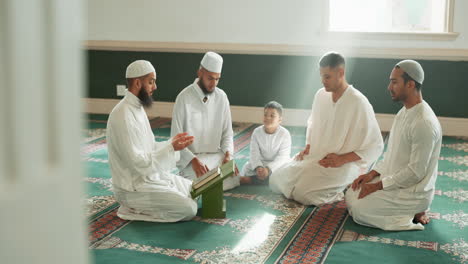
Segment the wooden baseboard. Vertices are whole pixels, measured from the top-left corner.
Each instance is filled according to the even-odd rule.
[[[236,122],[262,123],[263,115],[263,107],[235,106],[231,106],[232,119]],[[468,118],[438,117],[442,127],[444,135],[451,136],[468,136]],[[120,100],[114,99],[84,98],[83,101],[85,105],[84,109],[88,113],[105,114],[109,114],[113,108]],[[287,108],[283,110],[283,120],[282,124],[286,126],[305,126],[311,110],[303,109],[293,109]],[[149,117],[172,117],[173,102],[164,102],[156,101],[151,109],[146,110]],[[395,115],[391,114],[383,114],[377,113],[376,116],[377,120],[382,131],[389,131],[393,122]]]

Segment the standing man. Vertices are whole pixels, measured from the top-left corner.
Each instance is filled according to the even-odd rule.
[[[424,71],[420,64],[413,60],[404,60],[396,64],[391,73],[388,89],[393,101],[401,101],[404,105],[396,116],[390,132],[390,137],[387,150],[383,158],[372,171],[358,177],[347,192],[345,197],[349,212],[356,223],[386,230],[399,230],[424,229],[423,225],[429,223],[429,218],[426,213],[433,199],[442,139],[442,131],[436,115],[428,104],[423,100],[421,90],[424,79]]]
[[[219,54],[212,52],[208,52],[204,55],[197,73],[198,78],[190,85],[181,91],[176,100],[173,112],[171,130],[172,136],[185,131],[194,136],[196,142],[181,152],[181,158],[177,165],[180,170],[180,175],[189,179],[194,179],[201,176],[211,169],[227,162],[233,158],[234,153],[232,122],[229,101],[225,92],[217,87],[221,74],[223,59]],[[223,189],[226,190],[239,186],[239,177],[236,172],[236,175],[228,178],[223,183]]]
[[[178,156],[178,151],[182,150],[193,142],[193,138],[185,133],[176,134],[171,140],[164,142],[156,142],[144,108],[151,107],[153,101],[152,95],[156,88],[156,71],[150,62],[143,60],[139,60],[132,63],[127,67],[126,75],[128,90],[124,98],[115,106],[110,115],[107,126],[107,139],[109,159],[115,199],[121,204],[117,216],[127,220],[135,220],[165,222],[174,222],[184,220],[189,220],[194,217],[197,211],[197,203],[190,197],[191,181],[170,173],[171,169],[175,167]]]
[[[328,52],[319,61],[321,79],[324,87],[317,92],[313,102],[311,114],[308,120],[305,149],[296,155],[295,160],[279,169],[270,176],[270,187],[274,192],[281,193],[287,198],[295,200],[305,205],[318,205],[335,202],[342,199],[344,190],[361,172],[369,167],[380,155],[383,149],[383,142],[381,134],[372,106],[364,95],[347,82],[345,76],[345,60],[341,54],[333,52]]]

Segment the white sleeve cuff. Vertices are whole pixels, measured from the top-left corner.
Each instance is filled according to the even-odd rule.
[[[399,187],[396,184],[396,183],[392,176],[388,176],[386,177],[381,179],[383,188],[383,190],[389,190],[396,189]]]

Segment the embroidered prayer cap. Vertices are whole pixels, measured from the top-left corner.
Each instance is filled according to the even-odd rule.
[[[156,74],[155,68],[153,66],[149,61],[143,60],[138,60],[133,62],[129,65],[128,66],[126,70],[126,78],[135,78],[143,76],[153,72]]]
[[[396,66],[398,66],[405,72],[413,79],[420,84],[422,84],[424,80],[424,71],[421,65],[417,62],[413,60],[404,60],[397,63]]]
[[[223,61],[223,58],[218,54],[214,52],[208,51],[204,56],[201,62],[201,66],[207,70],[207,71],[217,73],[221,73]]]

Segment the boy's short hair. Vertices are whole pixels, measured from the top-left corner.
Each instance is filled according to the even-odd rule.
[[[264,109],[271,108],[269,109],[274,109],[278,112],[280,116],[282,116],[283,106],[279,103],[275,101],[271,101],[267,103],[264,107]]]

